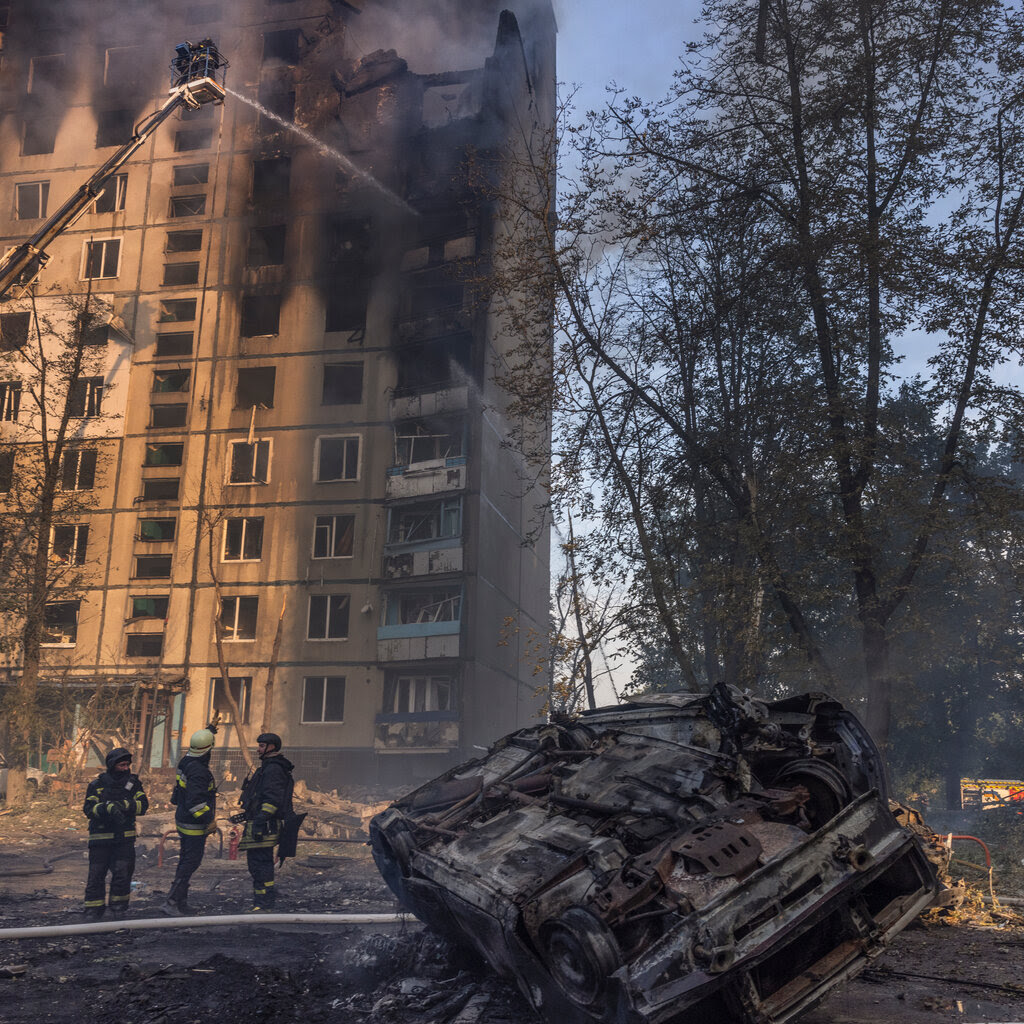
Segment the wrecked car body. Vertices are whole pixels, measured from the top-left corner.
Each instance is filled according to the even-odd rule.
[[[880,757],[858,719],[824,694],[811,694],[766,704],[721,685],[707,695],[661,694],[584,714],[576,721],[526,728],[502,739],[484,757],[455,768],[395,803],[371,822],[372,849],[380,871],[403,905],[432,927],[479,953],[498,974],[515,979],[536,1010],[558,1024],[617,1021],[654,1024],[732,1019],[760,1024],[792,1020],[862,969],[905,926],[934,900],[939,885],[914,836],[897,825],[888,808]]]

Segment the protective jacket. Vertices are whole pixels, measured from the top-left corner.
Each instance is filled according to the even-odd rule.
[[[183,836],[205,836],[216,829],[216,788],[213,776],[209,769],[210,751],[199,757],[186,755],[179,761],[171,802],[175,807],[175,823],[179,834]]]
[[[136,839],[135,820],[137,816],[146,814],[149,804],[138,775],[123,772],[119,773],[103,772],[88,785],[82,811],[89,820],[89,843],[109,843]]]
[[[244,850],[273,847],[278,841],[282,821],[292,812],[292,795],[294,784],[292,777],[293,764],[281,754],[273,754],[262,759],[261,765],[244,781],[240,799],[246,823],[239,849]]]

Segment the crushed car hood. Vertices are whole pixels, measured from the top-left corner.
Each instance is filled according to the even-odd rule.
[[[500,975],[514,979],[538,1012],[557,1024],[620,1022],[683,1024],[730,1019],[758,1024],[791,1021],[865,966],[899,931],[934,900],[939,885],[913,834],[899,826],[889,811],[880,756],[857,718],[823,693],[766,703],[720,685],[707,695],[663,694],[584,714],[579,719],[521,730],[500,740],[484,757],[457,767],[393,804],[371,822],[372,848],[378,867],[404,907],[450,938],[477,951]]]

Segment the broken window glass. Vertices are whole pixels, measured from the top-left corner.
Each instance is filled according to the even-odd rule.
[[[325,515],[315,517],[312,557],[316,559],[351,557],[353,553],[355,515]]]
[[[159,322],[183,322],[194,321],[196,317],[197,300],[195,298],[185,299],[161,300]]]
[[[395,426],[395,465],[406,466],[464,455],[464,424],[461,418],[406,421]]]
[[[389,525],[388,542],[393,544],[418,542],[444,538],[461,537],[461,498],[393,507],[389,512]]]
[[[77,631],[80,605],[80,601],[48,602],[44,609],[43,637],[41,642],[45,646],[74,646],[77,641]]]
[[[174,167],[172,181],[173,186],[184,186],[208,183],[209,163],[200,164],[180,165]]]
[[[206,194],[197,194],[186,196],[173,196],[170,201],[170,217],[179,218],[204,215],[206,210]]]
[[[191,371],[187,369],[176,369],[176,370],[154,371],[152,392],[157,393],[173,393],[189,391]]]

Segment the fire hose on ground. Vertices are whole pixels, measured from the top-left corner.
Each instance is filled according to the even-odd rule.
[[[57,925],[0,929],[0,939],[28,939],[103,933],[125,930],[135,931],[198,927],[202,928],[259,925],[282,925],[291,924],[314,925],[379,925],[416,923],[416,918],[406,913],[347,913],[325,914],[301,913],[249,913],[243,914],[179,917],[170,917],[63,925]]]

